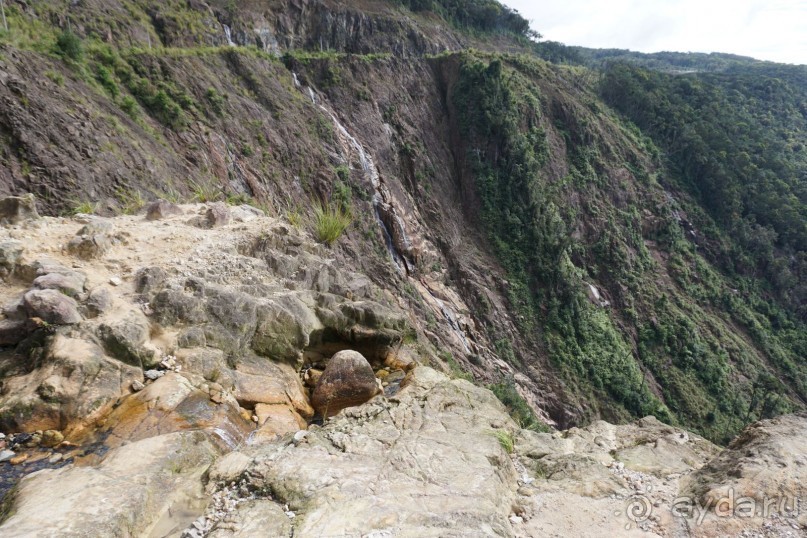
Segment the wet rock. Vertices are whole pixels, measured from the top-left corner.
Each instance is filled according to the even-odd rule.
[[[21,454],[11,458],[8,460],[11,465],[19,465],[25,462],[30,458],[29,454]]]
[[[43,432],[40,444],[45,447],[51,448],[55,447],[60,444],[64,441],[64,435],[60,431],[56,430],[48,430]]]
[[[379,393],[378,385],[372,368],[366,358],[356,351],[345,350],[334,355],[328,363],[312,394],[312,403],[316,411],[325,418],[335,415],[345,408],[360,405],[368,401]]]
[[[55,290],[45,289],[47,290],[33,290],[26,293],[23,299],[23,306],[30,317],[36,317],[50,324],[61,325],[75,324],[82,320],[82,316],[79,314],[76,301],[69,297]]]
[[[191,429],[200,429],[208,431],[223,441],[227,448],[231,449],[242,441],[253,427],[240,416],[237,402],[231,398],[224,400],[222,404],[216,404],[210,400],[208,394],[196,386],[191,378],[173,372],[169,372],[141,390],[127,397],[104,421],[103,430],[108,434],[107,444],[111,446],[156,435]]]
[[[12,501],[11,516],[0,525],[0,535],[9,538],[31,536],[121,536],[121,528],[132,536],[148,536],[151,528],[170,512],[179,513],[183,508],[183,500],[196,498],[201,494],[200,487],[201,476],[218,451],[203,432],[179,432],[134,442],[111,451],[98,467],[74,466],[43,470],[23,478]]]
[[[16,453],[10,450],[4,450],[0,451],[0,463],[11,460],[12,458],[16,456]]]
[[[146,220],[161,220],[173,216],[182,215],[183,213],[182,209],[176,204],[160,199],[148,204],[146,208]]]
[[[0,199],[0,224],[18,224],[22,222],[39,218],[39,215],[36,208],[36,201],[33,194],[27,194],[22,196],[11,196]]]
[[[4,417],[8,427],[20,431],[57,430],[65,432],[81,430],[87,422],[106,412],[108,407],[126,393],[132,381],[143,377],[141,370],[106,357],[101,349],[94,343],[57,334],[47,340],[37,369],[23,375],[13,375],[5,377],[0,395],[0,416]]]
[[[307,422],[295,411],[287,405],[279,404],[257,404],[255,407],[255,413],[258,419],[259,428],[253,435],[253,443],[259,443],[264,442],[289,433],[293,433],[307,428]]]
[[[21,259],[24,249],[21,242],[14,240],[9,240],[0,242],[0,278],[6,279],[13,274],[17,265]]]

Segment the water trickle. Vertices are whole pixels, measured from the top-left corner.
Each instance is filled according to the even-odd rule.
[[[224,24],[222,24],[226,40],[228,46],[235,46],[236,44],[232,39],[231,29],[228,25]]]
[[[448,322],[453,331],[458,337],[463,346],[466,353],[470,353],[471,351],[468,341],[463,331],[460,326],[456,315],[451,308],[450,308],[440,299],[430,292],[430,294],[439,306],[444,317]]]
[[[311,99],[313,104],[316,104],[316,96],[312,88],[310,86],[308,89],[309,95]]]
[[[298,76],[296,72],[292,72],[293,79],[295,87],[300,87],[301,85]]]
[[[212,433],[218,437],[227,447],[230,451],[237,449],[240,444],[240,441],[237,435],[236,435],[231,432],[219,427],[212,428]]]

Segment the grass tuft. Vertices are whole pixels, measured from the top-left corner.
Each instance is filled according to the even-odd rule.
[[[340,206],[320,204],[314,208],[314,229],[317,240],[329,246],[336,241],[345,231],[351,224],[353,217],[351,213]]]

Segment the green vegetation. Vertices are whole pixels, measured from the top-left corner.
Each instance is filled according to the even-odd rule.
[[[138,213],[146,204],[146,200],[141,192],[137,189],[122,188],[117,191],[117,197],[123,214],[130,215]]]
[[[98,210],[99,204],[96,202],[73,200],[73,206],[69,212],[74,215],[79,214],[95,214]]]
[[[515,441],[512,433],[508,431],[504,430],[495,430],[493,434],[507,454],[512,454],[514,451]]]
[[[399,4],[417,12],[428,11],[437,13],[459,28],[478,31],[484,33],[505,33],[524,38],[536,38],[540,35],[530,29],[529,22],[516,11],[494,0],[394,0]]]
[[[210,181],[199,181],[191,180],[190,185],[193,195],[192,200],[195,202],[204,203],[213,202],[221,200],[223,194],[220,188]]]
[[[451,96],[475,184],[477,213],[492,249],[508,273],[510,305],[518,312],[523,337],[546,350],[570,391],[596,406],[598,415],[617,421],[650,414],[670,423],[681,423],[720,443],[732,436],[749,420],[790,411],[807,393],[807,368],[802,363],[807,345],[803,320],[805,259],[803,239],[805,195],[797,171],[805,169],[803,153],[794,152],[807,131],[794,89],[768,80],[734,80],[732,93],[718,86],[725,83],[717,74],[695,79],[650,73],[628,66],[611,66],[600,88],[588,68],[564,68],[565,77],[574,77],[584,93],[585,110],[564,96],[547,97],[540,89],[547,67],[528,58],[464,53],[436,59],[459,62],[459,78]],[[544,169],[547,157],[546,129],[549,122],[566,144],[569,175],[551,182]],[[647,192],[630,204],[614,205],[612,195],[628,187],[608,170],[625,168]],[[620,306],[613,310],[602,308],[585,295],[591,280],[607,287]],[[629,124],[596,103],[597,90],[639,125]],[[667,170],[683,195],[674,199],[660,188],[657,178]],[[581,240],[572,239],[572,231],[582,222],[597,222],[597,229]],[[643,214],[658,214],[665,225],[651,230],[642,227]],[[521,358],[506,346],[496,345],[498,355],[519,366]],[[675,283],[667,286],[656,277],[660,269],[669,272]],[[648,245],[664,252],[664,267],[651,254]],[[780,99],[762,105],[761,90]]]
[[[521,428],[528,429],[540,432],[547,432],[551,431],[549,427],[538,419],[527,402],[518,392],[512,379],[507,379],[495,384],[487,386],[505,406],[511,416]]]
[[[315,206],[314,211],[313,222],[314,232],[317,240],[327,245],[331,245],[342,235],[352,222],[353,218],[352,214],[341,206],[333,203],[322,203]]]
[[[68,29],[59,34],[56,40],[54,52],[63,57],[77,62],[81,60],[84,54],[83,45],[80,38],[74,33]]]

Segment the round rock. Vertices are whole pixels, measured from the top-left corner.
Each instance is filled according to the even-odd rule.
[[[360,405],[368,401],[378,393],[378,387],[373,370],[366,358],[356,351],[346,350],[337,353],[332,357],[318,381],[312,396],[312,404],[316,411],[325,418],[335,415],[344,408]]]

